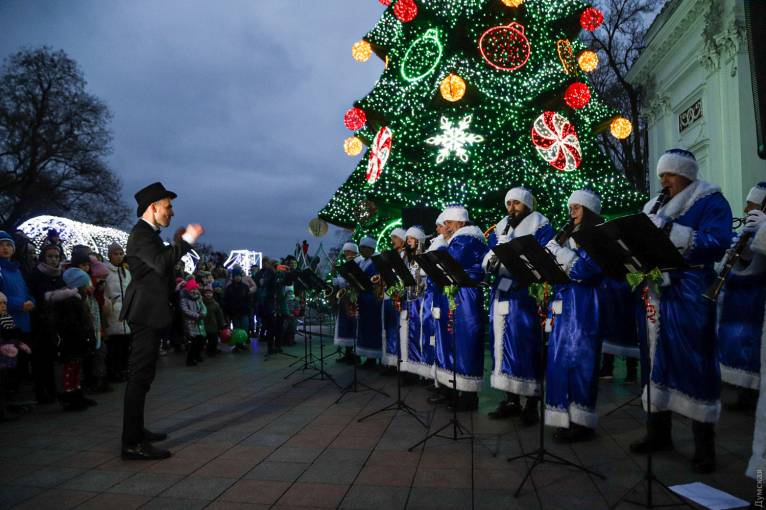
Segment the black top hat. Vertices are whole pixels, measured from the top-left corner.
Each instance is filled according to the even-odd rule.
[[[137,203],[137,216],[141,217],[149,205],[165,198],[175,199],[177,194],[168,190],[159,182],[155,182],[138,191],[134,196]]]

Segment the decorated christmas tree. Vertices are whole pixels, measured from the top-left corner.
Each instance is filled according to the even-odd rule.
[[[352,106],[343,117],[346,127],[355,133],[344,142],[345,153],[355,157],[368,147],[356,168],[318,215],[333,224],[379,234],[394,226],[404,208],[420,206],[442,207],[452,202],[466,205],[478,226],[487,229],[505,214],[502,199],[509,188],[520,184],[535,192],[540,210],[559,226],[567,219],[566,201],[573,190],[587,186],[601,194],[606,216],[635,210],[644,197],[634,189],[597,146],[596,134],[608,128],[618,138],[630,136],[632,123],[598,100],[586,76],[598,66],[598,56],[577,38],[581,30],[595,30],[603,20],[602,12],[577,0],[378,0],[388,7],[375,27],[351,48],[354,59],[365,63],[373,54],[385,61],[385,69],[370,93]]]

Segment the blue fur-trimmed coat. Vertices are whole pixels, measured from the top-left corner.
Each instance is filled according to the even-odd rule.
[[[448,299],[441,288],[435,284],[431,278],[426,277],[426,290],[423,305],[422,334],[428,345],[424,351],[429,358],[427,362],[430,364],[429,377],[436,380],[436,369],[438,365],[445,366],[446,353],[444,347],[444,340],[447,334],[448,318],[447,312],[449,307]],[[431,241],[428,251],[446,250],[448,245],[440,234]]]
[[[333,343],[337,346],[344,347],[353,347],[357,333],[357,318],[348,316],[344,307],[341,303],[337,311]],[[333,279],[333,285],[339,288],[347,288],[348,284],[343,277],[338,276]],[[360,255],[353,259],[358,265],[363,259]]]
[[[453,368],[455,366],[457,391],[477,392],[481,389],[483,381],[484,355],[484,323],[483,290],[480,286],[473,288],[460,288],[456,296],[457,309],[454,311],[453,332],[447,331],[442,343],[443,360],[437,356],[436,375],[439,384],[452,388]],[[484,274],[481,264],[488,250],[483,233],[477,226],[465,226],[460,229],[449,239],[447,251],[463,268],[474,281],[481,282]],[[449,308],[440,312],[442,316],[449,313]]]
[[[538,381],[540,360],[541,329],[537,303],[530,295],[527,288],[516,289],[512,276],[504,266],[500,265],[496,272],[496,279],[492,287],[490,299],[490,344],[492,351],[492,365],[491,386],[502,391],[527,396],[536,396],[540,393]],[[554,237],[555,233],[547,218],[538,212],[531,212],[514,228],[506,229],[508,225],[508,217],[503,218],[497,225],[488,242],[489,248],[508,242],[517,237],[533,234],[539,245],[544,246]],[[485,270],[493,252],[489,251],[485,257],[482,265]]]
[[[571,239],[556,254],[557,261],[573,282],[554,286],[549,313],[552,322],[548,345],[546,375],[547,384],[545,398],[546,403],[545,418],[546,425],[567,428],[573,423],[590,428],[596,428],[598,417],[595,409],[598,390],[598,375],[602,340],[601,313],[601,295],[602,273],[600,268],[587,253]]]
[[[642,367],[650,367],[652,411],[673,411],[697,421],[716,423],[720,414],[720,373],[715,342],[715,305],[701,296],[715,278],[714,263],[722,257],[730,243],[732,218],[731,208],[718,187],[704,181],[694,181],[674,197],[658,211],[658,215],[673,222],[669,237],[688,264],[703,267],[665,273],[659,296],[650,291],[648,296],[651,304],[658,310],[656,319],[638,322],[642,341]],[[648,213],[652,208],[656,198],[645,204],[644,212]],[[646,407],[646,387],[642,398]],[[644,378],[646,370],[641,370]]]
[[[758,390],[760,385],[760,355],[764,332],[764,308],[766,304],[766,256],[752,252],[748,246],[744,251],[740,260],[733,268],[718,299],[717,343],[722,381],[738,386]],[[739,236],[735,236],[733,243],[738,242]]]
[[[756,410],[755,425],[753,435],[752,454],[748,464],[746,472],[747,476],[755,479],[766,470],[766,377],[761,377],[760,380],[759,396]],[[756,233],[750,244],[750,249],[755,253],[762,256],[766,256],[766,225],[764,225]],[[766,365],[766,342],[761,342],[760,353],[760,362],[762,367]]]

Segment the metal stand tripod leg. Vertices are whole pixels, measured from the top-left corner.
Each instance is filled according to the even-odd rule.
[[[356,324],[357,333],[354,338],[353,347],[354,356],[353,373],[353,378],[351,382],[341,390],[341,394],[335,403],[338,404],[348,393],[357,393],[371,391],[389,397],[390,395],[381,390],[369,386],[363,383],[358,381],[358,372],[356,356],[357,348],[357,340],[359,328],[359,316],[357,313]]]
[[[337,388],[342,390],[341,386],[337,382],[332,375],[325,371],[324,366],[324,358],[325,360],[323,349],[324,344],[323,337],[322,328],[321,330],[323,318],[321,312],[319,315],[319,329],[320,355],[319,359],[320,367],[317,373],[303,379],[292,385],[294,387],[306,381],[315,379],[322,380],[330,380]]]

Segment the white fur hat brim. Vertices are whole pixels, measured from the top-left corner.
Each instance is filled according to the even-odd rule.
[[[443,212],[439,214],[435,221],[436,226],[437,225],[442,225],[443,227],[444,221],[444,214]]]
[[[670,151],[663,154],[659,159],[657,163],[657,176],[660,177],[666,173],[670,173],[682,176],[692,181],[698,180],[698,165],[696,160],[689,156],[684,155],[681,151]]]
[[[590,191],[584,190],[578,190],[573,192],[568,201],[568,207],[574,204],[578,204],[588,209],[597,214],[601,214],[601,202],[599,197]]]
[[[405,240],[407,231],[405,229],[401,228],[396,228],[391,232],[390,236],[393,237],[397,237],[403,240]]]
[[[420,228],[416,226],[411,226],[406,232],[406,237],[412,237],[416,239],[421,243],[425,241],[426,235],[424,231]]]
[[[359,243],[360,248],[361,247],[365,247],[373,249],[373,250],[376,249],[377,244],[376,240],[371,237],[368,236],[361,239]]]
[[[359,251],[358,247],[355,243],[351,242],[347,242],[343,245],[342,250],[343,252],[347,251],[351,251],[355,253],[359,253]]]
[[[442,212],[443,220],[444,221],[469,222],[469,216],[468,212],[464,207],[460,206],[449,206]]]
[[[751,202],[759,205],[763,204],[764,200],[766,197],[766,188],[758,186],[754,186],[749,192],[746,199],[747,202]]]
[[[515,187],[508,191],[505,197],[505,202],[506,206],[511,200],[516,200],[524,204],[530,211],[534,211],[534,198],[531,192],[524,188],[519,187]]]

